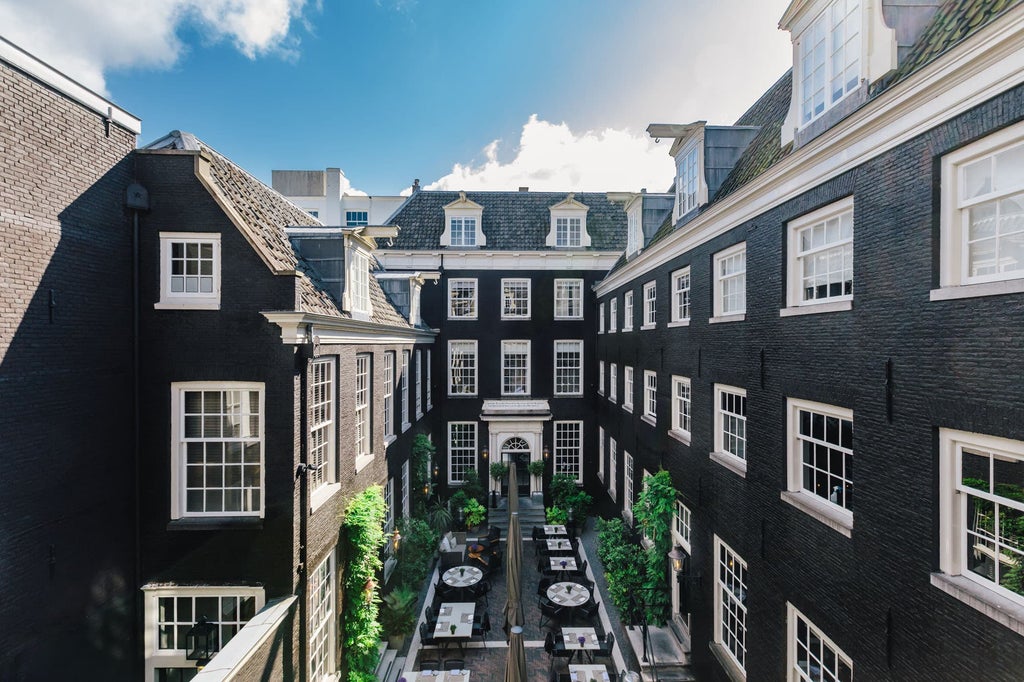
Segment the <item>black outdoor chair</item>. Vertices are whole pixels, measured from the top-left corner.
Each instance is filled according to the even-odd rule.
[[[537,593],[538,597],[546,597],[547,590],[555,581],[553,577],[542,577],[539,582],[537,589]]]
[[[491,589],[491,584],[487,581],[484,580],[469,588],[469,595],[472,600],[479,603],[480,599],[484,601],[487,607],[489,607],[489,600],[488,595]]]
[[[589,622],[595,620],[599,615],[599,608],[600,604],[596,600],[592,600],[577,608],[576,610],[580,616]]]
[[[577,563],[578,569],[568,572],[571,577],[578,579],[585,579],[588,562],[584,560],[581,564],[578,560]]]
[[[568,664],[569,661],[570,663],[575,651],[566,648],[563,640],[560,634],[555,634],[549,630],[545,638],[551,638],[553,642],[553,649],[552,654],[554,658],[565,658]]]
[[[593,658],[601,658],[608,659],[611,663],[612,652],[614,645],[614,633],[608,632],[604,640],[601,644],[599,649],[593,651]]]
[[[435,659],[427,659],[419,661],[419,668],[422,672],[422,670],[440,670],[440,661]]]
[[[420,623],[420,630],[421,644],[426,645],[436,645],[437,642],[433,634],[433,627],[425,623]]]
[[[447,671],[457,670],[461,670],[465,669],[465,664],[464,660],[460,659],[449,659],[444,662],[444,670]]]
[[[475,617],[472,632],[472,636],[475,637],[479,636],[482,642],[486,639],[491,629],[491,626],[488,612],[484,611],[482,616],[478,621]]]
[[[559,606],[545,596],[540,598],[540,615],[538,627],[543,627],[545,622],[556,625],[560,622],[561,618],[565,611],[564,607]]]

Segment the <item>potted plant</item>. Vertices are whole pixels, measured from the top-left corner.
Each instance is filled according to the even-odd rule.
[[[384,604],[380,614],[381,623],[384,633],[388,640],[389,647],[400,651],[404,645],[405,637],[414,630],[417,621],[416,604],[419,595],[410,585],[402,584],[383,597]]]
[[[466,523],[468,528],[474,528],[482,524],[486,518],[487,512],[486,508],[475,499],[471,498],[467,500],[463,509],[465,515]]]
[[[567,511],[555,506],[547,507],[545,511],[546,522],[550,525],[565,525],[567,522]]]
[[[534,486],[535,490],[540,490],[543,485],[543,478],[546,468],[546,464],[544,460],[532,460],[527,466],[528,472],[537,479],[537,485]]]
[[[490,473],[492,478],[496,481],[498,490],[500,490],[502,481],[509,474],[509,466],[502,462],[495,462],[490,465]]]

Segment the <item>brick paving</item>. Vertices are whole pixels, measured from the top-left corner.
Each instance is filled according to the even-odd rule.
[[[490,577],[491,587],[487,609],[492,627],[490,634],[483,644],[476,640],[467,645],[463,653],[454,647],[447,649],[420,645],[418,634],[413,638],[404,670],[420,670],[420,660],[437,660],[462,659],[471,674],[470,682],[503,682],[508,649],[502,627],[504,621],[503,612],[507,593],[505,575],[503,569]],[[522,596],[524,639],[526,646],[527,678],[528,682],[549,682],[552,663],[543,649],[544,635],[556,625],[540,627],[537,589],[541,576],[538,572],[533,542],[527,536],[523,544]],[[618,650],[621,643],[626,641],[618,617],[613,608],[606,609],[604,582],[599,563],[595,565],[596,557],[596,533],[591,527],[581,535],[581,559],[589,561],[588,577],[595,579],[598,592],[596,596],[601,603],[601,631],[612,631],[615,635],[616,652],[608,672],[617,671],[623,668],[623,654],[627,660],[636,660],[626,643],[625,651]],[[556,672],[567,672],[567,665],[564,658],[558,658],[553,665]],[[428,605],[433,596],[432,587],[428,587],[426,598]],[[436,570],[431,579],[431,585],[438,580]],[[424,620],[421,611],[420,624]],[[602,659],[599,663],[608,663]]]

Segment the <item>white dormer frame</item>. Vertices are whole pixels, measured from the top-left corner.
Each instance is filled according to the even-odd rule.
[[[557,248],[586,248],[591,246],[591,239],[587,229],[587,215],[589,207],[576,200],[574,193],[569,193],[565,200],[549,207],[550,215],[550,229],[545,241],[546,246]],[[571,219],[576,218],[580,220],[580,243],[559,246],[557,242],[557,221],[561,218]]]
[[[781,132],[781,144],[786,145],[794,140],[796,132],[814,123],[851,94],[880,78],[898,66],[896,31],[885,24],[881,0],[793,0],[780,20],[779,28],[791,32],[793,55],[792,95],[789,111]],[[832,53],[830,26],[825,26],[825,110],[804,122],[801,111],[804,76],[801,54],[804,42],[809,39],[809,31],[826,12],[830,12],[835,5],[845,5],[847,10],[854,3],[859,4],[860,21],[859,28],[859,85],[832,101],[830,83],[831,77],[830,68]]]
[[[349,312],[354,319],[369,320],[373,312],[372,300],[369,281],[371,274],[370,263],[373,258],[372,251],[363,240],[346,235],[345,240],[345,276],[346,280],[342,303],[343,309]]]
[[[644,244],[643,221],[643,199],[645,195],[639,193],[633,195],[625,205],[624,210],[627,216],[627,241],[626,254],[627,258],[639,253],[643,250]]]
[[[675,197],[673,216],[676,221],[708,202],[709,193],[705,173],[705,147],[704,140],[705,122],[699,121],[685,127],[685,132],[675,139],[669,153],[674,157],[676,171],[674,191]],[[691,169],[693,163],[696,167],[694,176]]]
[[[486,245],[486,237],[482,229],[482,218],[483,206],[471,200],[467,199],[465,191],[459,191],[459,199],[444,206],[445,215],[444,220],[444,228],[440,238],[440,246],[456,248],[477,248]],[[452,243],[452,219],[468,219],[475,220],[475,244],[469,245]]]

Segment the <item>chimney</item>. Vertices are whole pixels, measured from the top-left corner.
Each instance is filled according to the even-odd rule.
[[[529,187],[527,186],[520,186],[518,189],[519,192],[527,192],[529,191]]]
[[[420,182],[418,178],[417,178],[413,180],[412,189],[412,193],[414,194],[420,191]]]
[[[342,224],[341,217],[341,168],[326,168],[325,214],[320,216],[322,222],[328,226],[337,226]]]
[[[645,194],[647,193],[647,189],[645,188],[641,188],[640,192],[641,194]]]

